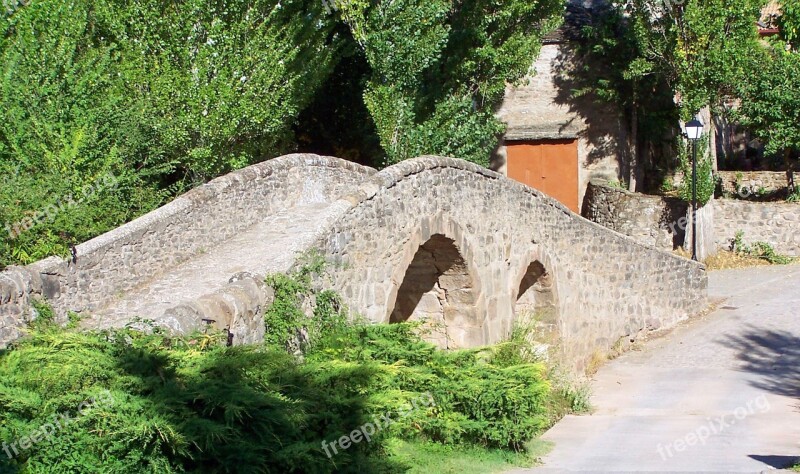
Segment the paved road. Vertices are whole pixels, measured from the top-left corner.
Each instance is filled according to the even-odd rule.
[[[668,336],[648,343],[643,350],[629,353],[603,367],[593,378],[592,415],[567,417],[545,434],[544,438],[555,443],[553,451],[543,459],[544,467],[513,472],[520,473],[580,472],[761,472],[786,466],[793,458],[800,458],[800,264],[716,272],[710,273],[710,296],[727,299],[719,310],[701,319],[687,323]]]

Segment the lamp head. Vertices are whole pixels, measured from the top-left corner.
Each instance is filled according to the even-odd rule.
[[[690,121],[685,124],[685,130],[686,134],[689,139],[694,141],[699,139],[702,135],[704,126],[702,122],[695,117]]]

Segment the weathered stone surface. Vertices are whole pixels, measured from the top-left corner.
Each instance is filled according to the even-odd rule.
[[[686,217],[689,205],[678,198],[662,197],[630,192],[626,190],[609,186],[603,181],[593,181],[588,186],[582,214],[588,219],[646,244],[665,250],[673,250],[683,246],[686,232]]]
[[[40,275],[32,269],[27,267],[17,267],[13,266],[0,273],[0,348],[4,348],[8,342],[15,340],[23,335],[25,327],[39,315],[30,303],[33,298],[42,298],[43,281]],[[57,317],[57,321],[63,322],[65,317]]]
[[[274,296],[263,283],[264,272],[286,270],[296,262],[296,253],[317,246],[330,261],[331,280],[351,308],[375,322],[388,322],[399,303],[401,316],[430,321],[431,339],[447,347],[466,347],[499,341],[509,334],[518,312],[531,308],[546,311],[541,323],[548,339],[560,339],[561,356],[579,369],[591,355],[620,339],[658,325],[668,327],[705,305],[706,276],[702,266],[643,245],[583,219],[541,193],[481,167],[450,158],[420,157],[377,172],[342,160],[306,155],[292,155],[256,165],[222,177],[131,223],[79,246],[77,265],[53,257],[30,266],[21,274],[16,268],[0,274],[0,336],[3,343],[17,337],[29,311],[29,297],[45,288],[60,315],[69,310],[93,313],[90,327],[119,327],[137,316],[151,318],[179,333],[202,328],[205,320],[234,334],[233,344],[255,342],[263,339],[262,311]]]
[[[719,171],[714,174],[719,180],[719,191],[725,194],[736,195],[740,198],[756,197],[760,194],[769,194],[781,192],[785,192],[789,183],[787,173],[783,172],[761,171]],[[680,186],[683,180],[683,173],[676,173],[673,178],[673,185],[676,187]]]
[[[695,243],[694,229],[691,223],[691,210],[688,210],[686,217],[687,226],[686,227],[686,238],[683,246],[686,251],[691,252],[694,245],[698,260],[703,261],[717,253],[718,247],[716,244],[715,230],[716,225],[715,212],[715,204],[716,200],[713,199],[704,206],[697,209],[697,213],[695,217],[696,224],[697,238]]]
[[[642,243],[666,250],[682,247],[688,250],[691,244],[691,219],[688,205],[679,199],[639,194],[608,186],[601,182],[591,182],[587,191],[583,213],[586,218],[611,229],[634,238]],[[719,249],[729,250],[735,234],[741,230],[747,243],[758,241],[768,242],[780,253],[791,256],[800,256],[800,203],[774,202],[753,202],[735,199],[714,199],[698,211],[698,257],[702,260]]]
[[[715,218],[715,231],[716,243],[719,248],[729,249],[732,241],[738,231],[743,231],[745,243],[761,241],[771,244],[775,249],[779,253],[791,256],[800,256],[800,203],[772,202],[752,202],[724,199],[714,200]]]
[[[375,170],[339,159],[314,155],[296,154],[269,160],[220,177],[129,223],[78,246],[76,265],[54,256],[26,267],[38,280],[20,276],[16,268],[0,274],[0,305],[22,301],[22,308],[27,306],[27,295],[43,291],[61,319],[70,311],[92,315],[84,323],[90,327],[120,327],[135,317],[158,319],[179,331],[197,327],[191,316],[195,301],[221,288],[234,273],[248,271],[262,275],[272,271],[285,271],[293,265],[295,252],[304,250],[316,238],[316,234],[348,206],[334,201],[339,196],[352,189]],[[1,326],[25,327],[25,314],[18,314],[12,323]],[[165,312],[183,303],[191,305],[177,310],[162,318]],[[299,209],[305,209],[308,215],[301,219]],[[14,338],[2,337],[0,346]]]
[[[369,180],[370,193],[355,192],[362,199],[333,225],[319,244],[331,261],[348,265],[333,266],[333,279],[348,303],[374,322],[390,322],[398,306],[425,300],[424,308],[416,307],[409,317],[443,322],[448,348],[497,342],[508,335],[514,323],[518,293],[524,276],[533,262],[539,262],[548,275],[533,291],[546,294],[541,306],[555,305],[549,319],[561,338],[562,357],[579,368],[598,350],[605,350],[622,336],[635,335],[656,324],[667,328],[705,305],[706,277],[703,267],[680,257],[648,247],[574,215],[553,199],[493,172],[459,160],[436,157],[422,157],[387,168]],[[465,264],[464,269],[470,280],[472,305],[455,316],[443,306],[442,315],[430,314],[435,308],[430,295],[443,289],[442,283],[462,282],[464,277],[450,278],[440,266],[434,282],[423,282],[433,271],[420,272],[432,260],[423,253],[434,239],[451,241]],[[405,289],[407,275],[415,275]],[[414,294],[414,283],[423,289]],[[598,347],[598,341],[606,341],[606,347]]]

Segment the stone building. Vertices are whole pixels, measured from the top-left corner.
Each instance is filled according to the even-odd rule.
[[[574,45],[575,31],[591,21],[590,10],[607,3],[602,0],[571,0],[568,4],[564,26],[545,38],[541,52],[533,66],[534,72],[521,84],[507,87],[505,100],[496,114],[507,124],[507,131],[492,161],[493,169],[553,196],[575,212],[581,212],[587,187],[592,179],[610,182],[628,182],[645,178],[631,172],[633,159],[628,120],[613,105],[603,106],[588,98],[576,99],[571,96],[575,85],[568,72],[577,61]],[[706,115],[703,122],[716,126],[712,138],[712,155],[727,156],[744,155],[749,145],[741,142],[748,136],[720,118]],[[764,9],[758,27],[761,37],[777,34],[776,19],[780,14],[779,2],[772,0]],[[674,156],[673,149],[656,152]],[[652,185],[660,177],[647,177]],[[637,182],[637,191],[643,183]]]
[[[508,126],[503,140],[493,159],[492,168],[508,176],[538,189],[556,198],[575,212],[580,212],[587,186],[594,179],[617,181],[626,174],[629,152],[627,126],[622,115],[612,106],[604,107],[588,99],[573,99],[572,92],[574,85],[566,71],[574,61],[574,50],[569,39],[587,14],[583,2],[579,5],[571,4],[563,27],[544,38],[541,52],[533,66],[534,73],[521,84],[507,87],[505,99],[497,114]]]

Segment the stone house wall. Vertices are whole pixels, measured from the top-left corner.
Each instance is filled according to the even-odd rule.
[[[506,175],[506,144],[522,140],[577,139],[579,177],[578,202],[582,202],[589,182],[594,179],[603,179],[607,181],[617,181],[624,172],[623,165],[628,156],[627,133],[619,112],[612,107],[601,107],[587,99],[572,99],[571,94],[572,85],[565,71],[571,62],[572,54],[569,43],[560,41],[544,44],[540,54],[533,66],[534,73],[518,85],[509,85],[503,102],[496,115],[507,124],[507,131],[501,144],[492,160],[491,169]]]

